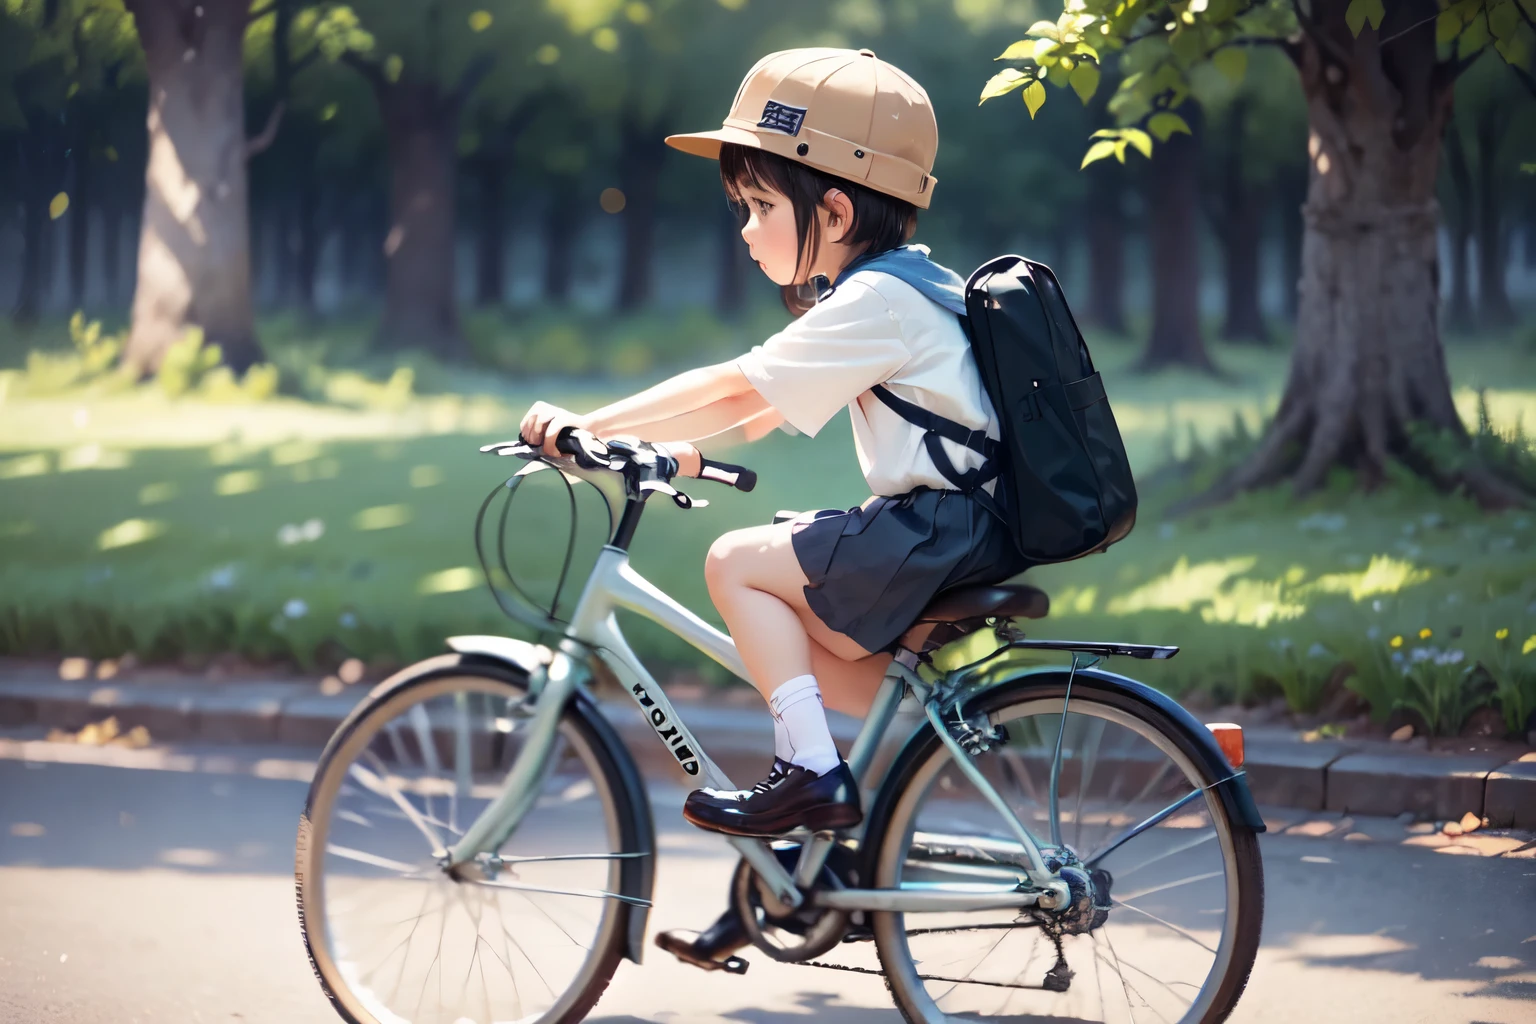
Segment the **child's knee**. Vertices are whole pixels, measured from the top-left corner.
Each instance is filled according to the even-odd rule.
[[[713,543],[706,556],[704,571],[707,587],[712,597],[717,597],[737,583],[739,574],[737,570],[740,563],[740,546],[736,542],[736,532],[724,534]]]

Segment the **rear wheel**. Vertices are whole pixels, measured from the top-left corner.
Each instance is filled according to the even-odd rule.
[[[1157,710],[1078,677],[1064,716],[1063,689],[985,694],[979,706],[996,732],[991,748],[974,760],[1072,886],[1079,915],[1042,910],[874,915],[874,930],[880,961],[896,1004],[910,1022],[996,1021],[1062,1017],[1077,1021],[1214,1023],[1225,1019],[1241,995],[1258,949],[1263,907],[1262,867],[1255,834],[1230,818],[1203,760],[1192,755],[1181,727]],[[891,770],[892,806],[868,840],[876,888],[933,887],[960,882],[1026,882],[1024,850],[1000,816],[961,771],[932,731]],[[1051,775],[1056,774],[1057,800],[1051,800]]]
[[[494,797],[519,750],[528,719],[517,714],[526,680],[490,667],[462,665],[434,671],[372,696],[342,725],[317,766],[297,840],[296,885],[302,932],[316,975],[341,1016],[353,1024],[550,1024],[580,1021],[604,991],[625,948],[623,873],[627,859],[649,855],[626,847],[619,770],[590,723],[574,706],[565,712],[540,795],[484,880],[455,880],[440,868],[441,851],[454,843]]]

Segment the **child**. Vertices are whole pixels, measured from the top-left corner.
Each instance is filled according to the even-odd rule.
[[[739,213],[751,255],[800,318],[738,360],[685,373],[583,417],[539,402],[521,422],[522,436],[553,455],[556,434],[571,426],[605,437],[620,433],[696,440],[731,433],[751,441],[781,424],[813,436],[845,405],[852,416],[855,448],[872,497],[856,509],[809,512],[791,521],[727,533],[713,544],[704,567],[709,591],[774,719],[776,757],[769,776],[747,791],[694,791],[685,804],[685,818],[703,829],[768,838],[801,827],[850,828],[862,820],[857,786],[830,735],[822,705],[862,718],[900,639],[938,591],[960,585],[998,582],[1024,567],[991,498],[995,470],[981,451],[930,436],[896,411],[906,402],[996,440],[999,428],[956,311],[963,282],[906,243],[933,194],[937,127],[926,92],[912,79],[867,51],[814,48],[771,53],[749,71],[720,130],[666,138],[669,146],[718,160],[726,196]],[[709,959],[739,940],[739,925],[695,951]],[[699,473],[696,448],[671,446],[687,475]],[[877,269],[900,267],[901,277]]]

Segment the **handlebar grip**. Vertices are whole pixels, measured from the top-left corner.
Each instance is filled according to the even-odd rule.
[[[741,466],[719,462],[701,456],[701,466],[699,478],[729,485],[743,492],[752,492],[757,482],[757,474],[753,471]]]
[[[609,467],[607,446],[590,433],[571,427],[567,427],[561,431],[556,440],[556,450],[573,457],[579,466],[588,469],[605,469]]]

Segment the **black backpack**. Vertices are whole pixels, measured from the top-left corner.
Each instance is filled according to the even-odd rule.
[[[897,397],[881,384],[872,389],[879,399],[903,418],[926,431],[925,447],[941,474],[957,488],[976,497],[1007,523],[1020,554],[1036,564],[1066,561],[1105,549],[1132,531],[1138,499],[1124,446],[1101,380],[1055,276],[1045,265],[1012,254],[990,260],[971,275],[965,287],[966,318],[962,316],[982,379],[1001,425],[1001,443]],[[941,437],[987,456],[982,468],[958,473],[939,442]],[[997,477],[996,501],[977,488]]]

